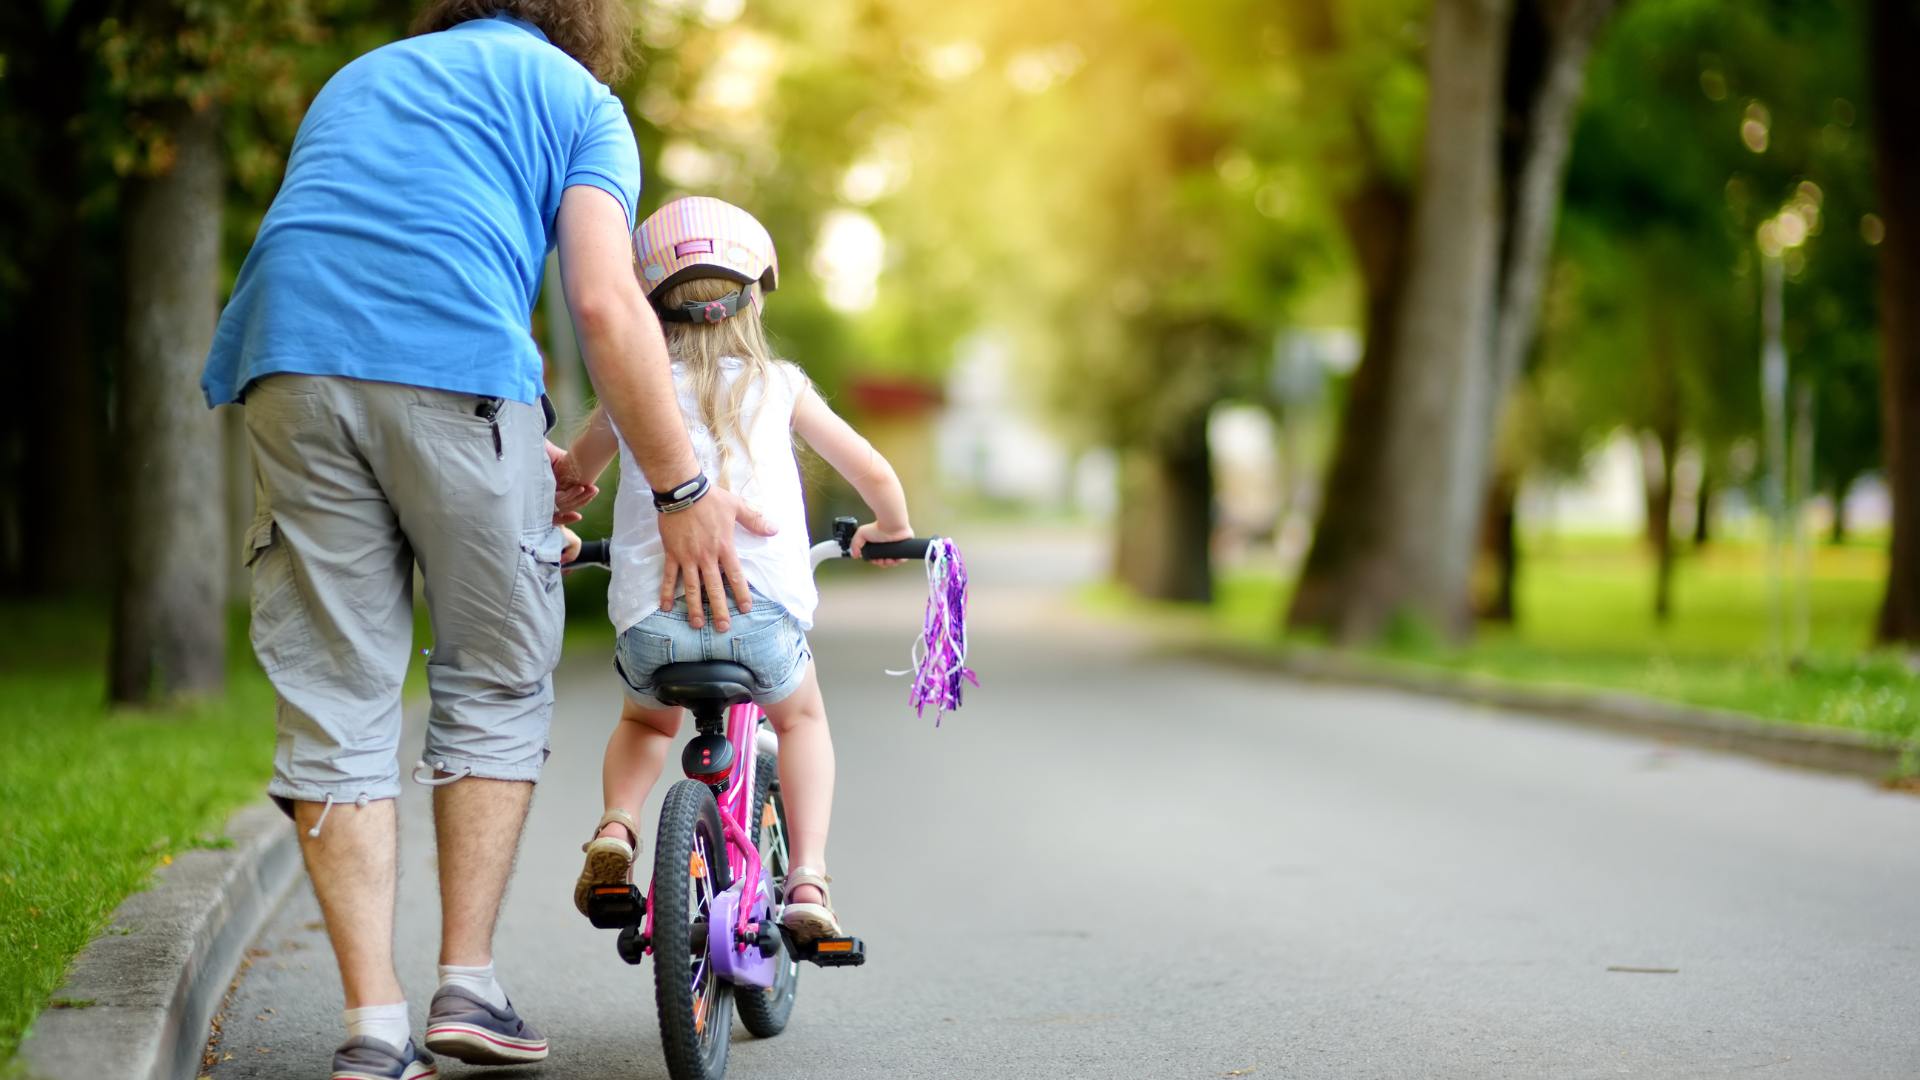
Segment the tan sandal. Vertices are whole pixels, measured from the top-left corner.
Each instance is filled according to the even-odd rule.
[[[821,903],[797,903],[789,901],[783,905],[781,923],[798,941],[808,942],[824,938],[839,938],[845,935],[832,908],[829,886],[831,878],[809,867],[794,867],[787,872],[783,887],[783,895],[790,896],[795,888],[812,885],[821,892]]]
[[[588,910],[588,902],[594,888],[628,883],[640,846],[637,824],[631,815],[621,809],[609,809],[603,814],[592,838],[581,847],[586,856],[585,864],[574,891],[575,906],[584,916]],[[633,842],[598,835],[608,824],[619,824],[627,830]]]

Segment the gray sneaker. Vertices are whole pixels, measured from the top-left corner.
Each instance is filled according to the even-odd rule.
[[[425,1041],[431,1050],[470,1064],[521,1064],[543,1061],[549,1054],[548,1040],[518,1016],[509,1002],[504,1009],[497,1009],[463,988],[449,986],[440,988],[431,1001]]]
[[[426,1080],[439,1074],[430,1053],[417,1049],[410,1039],[404,1049],[397,1049],[390,1044],[370,1037],[360,1036],[348,1039],[335,1051],[331,1080]]]

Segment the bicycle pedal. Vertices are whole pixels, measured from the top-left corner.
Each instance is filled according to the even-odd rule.
[[[853,967],[863,965],[866,959],[864,941],[855,937],[838,938],[819,938],[801,947],[795,952],[801,958],[822,967]]]
[[[645,915],[646,897],[636,886],[630,884],[598,886],[593,888],[588,899],[588,918],[594,927],[604,929],[623,929],[641,924]]]

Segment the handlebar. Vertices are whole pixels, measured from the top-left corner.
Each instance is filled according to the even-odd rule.
[[[611,540],[605,538],[583,542],[577,557],[568,565],[573,566],[595,565],[603,567],[610,567]]]
[[[924,560],[928,549],[936,538],[911,538],[906,540],[870,543],[862,548],[862,558],[866,560]],[[850,517],[835,520],[834,539],[814,545],[811,551],[812,566],[837,558],[849,558],[852,537],[858,525]],[[611,540],[603,538],[583,542],[577,557],[568,564],[569,568],[589,566],[610,567]]]
[[[929,546],[933,543],[933,538],[912,538],[898,541],[868,543],[863,547],[861,557],[866,560],[876,560],[899,559],[919,561],[924,559]]]

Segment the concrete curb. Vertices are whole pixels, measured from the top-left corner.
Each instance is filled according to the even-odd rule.
[[[1559,686],[1519,684],[1476,675],[1421,669],[1330,650],[1295,647],[1279,651],[1225,643],[1188,646],[1188,654],[1232,666],[1277,672],[1312,681],[1385,687],[1442,697],[1657,738],[1666,741],[1734,753],[1798,767],[1885,780],[1895,775],[1908,748],[1855,731],[1767,722],[1742,713],[1676,703],[1629,693]]]
[[[199,1076],[210,1024],[252,940],[297,877],[301,866],[296,835],[283,814],[264,800],[236,812],[227,822],[228,849],[187,851],[158,873],[154,886],[123,901],[107,930],[81,953],[54,999],[71,1004],[43,1010],[19,1050],[18,1064],[32,1080],[187,1080]]]

